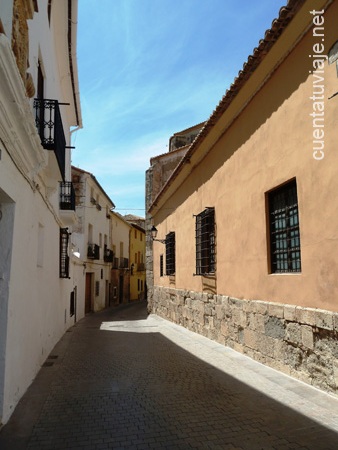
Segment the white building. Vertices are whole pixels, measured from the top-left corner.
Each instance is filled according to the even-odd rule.
[[[74,306],[77,288],[72,275],[73,265],[69,265],[70,257],[69,237],[76,217],[74,213],[70,165],[71,127],[82,127],[77,76],[76,46],[77,22],[77,0],[0,0],[0,246],[1,250],[0,261],[0,423],[6,423],[19,400],[30,384],[55,345],[64,333],[74,322]]]
[[[73,273],[77,283],[77,318],[83,317],[85,313],[101,310],[110,305],[111,295],[111,269],[113,261],[112,242],[111,211],[115,206],[93,174],[72,166],[72,177],[76,201],[76,212],[78,219],[77,225],[73,227],[72,240],[72,260],[74,269]]]

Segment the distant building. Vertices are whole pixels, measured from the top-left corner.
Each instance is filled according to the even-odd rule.
[[[145,284],[146,280],[145,263],[145,248],[146,244],[145,233],[145,229],[136,224],[131,223],[130,238],[130,300],[132,301],[145,299],[145,291],[146,287]]]
[[[130,235],[132,228],[130,224],[125,220],[123,216],[116,212],[112,212],[111,222],[112,236],[113,262],[111,271],[112,299],[112,304],[117,305],[117,304],[128,303],[130,300],[130,263],[129,259],[130,249]]]
[[[70,128],[82,126],[76,56],[77,14],[77,0],[59,0],[52,2],[33,0],[0,0],[0,246],[1,250],[0,267],[0,425],[7,422],[15,407],[55,345],[67,329],[75,322],[74,306],[77,287],[74,281],[71,261],[71,234],[76,223],[74,196],[71,180],[71,148]]]
[[[161,174],[157,182],[155,164],[163,157],[153,158],[147,176],[147,278],[149,310],[247,355],[256,360],[329,392],[338,394],[338,355],[337,348],[338,308],[337,304],[338,284],[337,272],[338,230],[337,202],[338,182],[337,120],[338,114],[337,80],[338,40],[336,19],[338,15],[338,2],[289,0],[248,60],[196,138],[169,169],[168,177]],[[157,240],[152,241],[149,230],[157,231]]]
[[[72,260],[77,270],[73,269],[79,280],[84,275],[85,279],[78,283],[77,310],[80,317],[87,313],[98,311],[110,305],[111,301],[111,268],[114,258],[111,221],[112,215],[111,211],[115,206],[93,174],[72,166],[72,179],[75,192],[76,204],[76,211],[78,222],[72,235],[73,253]]]

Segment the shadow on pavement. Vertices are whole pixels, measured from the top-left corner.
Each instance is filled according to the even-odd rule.
[[[199,359],[175,344],[158,332],[102,331],[98,325],[104,321],[122,321],[124,316],[129,321],[143,319],[142,307],[135,306],[134,310],[122,309],[115,313],[107,312],[87,318],[78,326],[74,327],[63,354],[53,366],[42,368],[40,377],[34,382],[23,403],[19,405],[11,420],[0,434],[0,449],[60,450],[75,449],[214,449],[281,450],[285,449],[334,450],[338,449],[338,434],[272,399]],[[30,404],[35,393],[39,392],[39,383],[45,391],[45,398],[34,423],[25,430],[26,436],[20,435],[20,428],[25,427],[24,420],[28,420]],[[50,381],[43,385],[43,376]]]

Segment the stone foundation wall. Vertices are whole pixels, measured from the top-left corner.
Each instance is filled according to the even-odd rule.
[[[154,286],[152,312],[173,322],[245,354],[253,359],[326,391],[338,395],[338,313],[317,309],[306,308],[292,305],[274,303],[263,301],[254,301],[242,300],[222,295],[216,295]]]

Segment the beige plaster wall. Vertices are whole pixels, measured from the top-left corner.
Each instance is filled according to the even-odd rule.
[[[217,273],[214,292],[242,299],[257,299],[338,311],[337,255],[338,251],[337,201],[338,183],[337,173],[338,161],[337,135],[338,97],[327,99],[338,90],[338,80],[335,66],[325,63],[324,77],[325,93],[325,156],[321,161],[313,159],[313,119],[309,114],[313,112],[312,99],[314,77],[311,72],[313,60],[313,45],[320,39],[312,36],[311,29],[288,57],[272,75],[265,85],[223,135],[220,128],[220,138],[201,163],[195,167],[191,167],[191,174],[152,218],[158,230],[158,237],[162,238],[170,231],[176,231],[176,276],[171,278],[159,276],[159,258],[164,249],[162,244],[154,242],[154,285],[175,287],[199,292],[203,290],[203,279],[193,275],[195,268],[195,220],[192,214],[198,214],[207,206],[215,206],[217,245]],[[295,177],[297,182],[300,224],[302,270],[301,274],[269,274],[266,223],[265,194],[270,190]],[[335,1],[325,15],[325,44],[327,52],[338,38],[335,21],[338,14],[338,5]]]

